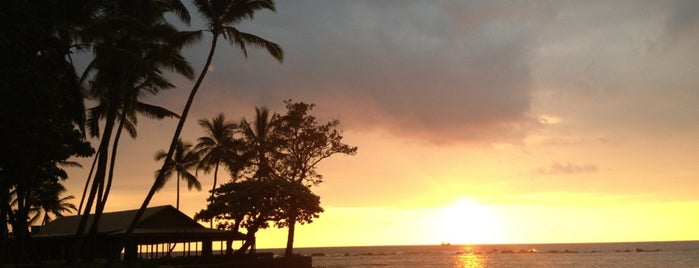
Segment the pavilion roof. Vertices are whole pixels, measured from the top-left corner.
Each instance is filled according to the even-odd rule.
[[[166,236],[171,235],[181,237],[196,237],[209,236],[216,237],[225,236],[234,237],[237,239],[245,239],[243,234],[220,230],[206,228],[180,211],[170,205],[147,208],[142,216],[135,229],[134,234],[141,237],[156,236]],[[98,229],[98,234],[110,236],[119,236],[125,233],[138,210],[134,209],[125,211],[109,212],[103,213],[100,219]],[[42,227],[38,233],[32,234],[32,237],[38,239],[45,239],[75,236],[82,216],[77,215],[58,218]],[[85,232],[87,233],[94,219],[94,215],[90,214]]]

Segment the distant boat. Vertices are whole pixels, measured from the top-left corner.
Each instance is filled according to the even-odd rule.
[[[452,245],[448,242],[441,242],[440,246],[449,246]]]

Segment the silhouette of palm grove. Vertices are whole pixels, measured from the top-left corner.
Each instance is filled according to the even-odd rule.
[[[0,9],[0,49],[6,52],[1,64],[0,137],[4,144],[0,150],[0,197],[3,201],[0,210],[0,263],[28,264],[38,262],[33,254],[30,226],[45,224],[58,217],[74,213],[81,215],[72,245],[65,245],[73,253],[63,261],[70,265],[78,263],[95,263],[94,248],[100,242],[98,237],[100,218],[107,203],[117,166],[118,146],[123,131],[135,139],[138,117],[178,120],[169,147],[156,153],[156,159],[162,163],[148,192],[123,237],[122,246],[129,242],[136,226],[154,195],[174,176],[177,184],[175,204],[179,208],[180,180],[190,188],[202,189],[199,173],[213,173],[208,203],[194,218],[219,229],[238,231],[246,230],[246,242],[236,253],[254,251],[255,232],[271,226],[288,228],[286,256],[293,256],[294,226],[312,222],[322,211],[319,196],[312,193],[311,187],[324,181],[316,168],[320,161],[336,154],[354,155],[358,148],[343,143],[338,120],[321,123],[310,113],[315,105],[287,100],[285,113],[276,114],[263,107],[256,108],[255,119],[227,122],[223,114],[198,121],[205,134],[194,143],[184,141],[180,136],[191,107],[209,69],[220,39],[227,41],[246,56],[250,47],[261,48],[281,63],[285,55],[280,46],[262,37],[241,31],[236,25],[253,18],[257,11],[275,11],[274,0],[192,0],[191,5],[207,26],[203,29],[178,29],[175,25],[189,26],[191,16],[187,6],[180,0],[50,0],[44,1],[6,0]],[[156,98],[160,92],[181,88],[167,79],[174,74],[193,81],[183,109],[178,113],[143,101],[145,97]],[[63,184],[68,175],[64,168],[77,166],[76,157],[93,159],[78,207],[72,203],[74,196],[65,196],[66,189]],[[206,60],[199,73],[182,54],[182,49],[205,40],[210,44]],[[77,70],[73,60],[75,54],[89,60],[83,70]],[[119,247],[108,261],[116,261],[123,247]],[[229,180],[220,183],[223,169]],[[96,140],[94,148],[89,139]]]

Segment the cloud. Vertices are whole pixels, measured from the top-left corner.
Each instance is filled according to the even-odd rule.
[[[553,162],[550,166],[546,167],[539,167],[533,170],[532,173],[540,175],[569,175],[587,173],[593,173],[598,171],[598,166],[590,164],[580,165],[569,163],[564,164],[559,162]]]
[[[477,16],[482,5],[464,7],[469,13],[452,12],[462,3],[454,2],[448,4],[417,1],[390,5],[382,2],[360,1],[335,2],[325,1],[300,1],[292,3],[279,2],[276,13],[257,17],[255,21],[241,26],[242,30],[261,35],[282,45],[286,54],[285,62],[280,66],[261,52],[250,53],[250,58],[243,62],[232,47],[222,46],[216,61],[216,72],[211,74],[206,83],[215,90],[233,91],[240,98],[272,106],[288,98],[317,103],[319,112],[338,117],[346,127],[361,130],[385,129],[397,136],[443,143],[456,142],[518,142],[532,130],[542,126],[530,114],[530,65],[535,37],[531,24],[520,24],[509,18],[495,16],[471,20],[466,28],[463,23],[464,16]]]
[[[699,44],[699,17],[697,1],[615,1],[614,3],[592,2],[577,2],[555,7],[556,15],[553,23],[542,29],[537,47],[536,63],[532,75],[539,90],[535,93],[539,99],[532,104],[533,109],[545,114],[555,114],[567,120],[558,130],[589,138],[616,139],[620,136],[643,135],[671,135],[696,130],[696,118],[699,113],[696,103],[699,99],[699,83],[696,73],[699,56],[696,49]]]
[[[317,103],[316,113],[342,120],[344,127],[359,131],[386,131],[397,137],[440,143],[472,142],[479,143],[519,143],[532,133],[547,127],[535,117],[533,97],[542,90],[569,91],[559,94],[572,101],[548,108],[589,113],[589,110],[569,109],[607,99],[611,106],[600,111],[613,114],[619,105],[636,106],[627,108],[642,112],[639,105],[617,99],[638,95],[631,91],[646,87],[670,73],[680,77],[671,81],[683,81],[691,66],[678,73],[672,66],[686,66],[697,58],[677,56],[676,60],[657,59],[662,55],[648,55],[665,31],[669,33],[695,32],[698,19],[687,9],[697,7],[690,0],[662,3],[629,1],[612,3],[449,1],[329,1],[300,0],[278,2],[276,13],[262,12],[252,21],[239,25],[241,30],[259,35],[280,44],[285,50],[285,61],[280,65],[263,51],[251,48],[247,61],[237,49],[221,41],[214,63],[217,70],[208,75],[202,90],[203,99],[215,99],[207,106],[226,111],[232,102],[281,109],[282,100],[291,99]],[[188,54],[191,59],[203,61],[207,49],[205,41]],[[560,114],[575,119],[586,115]],[[588,92],[579,99],[574,91]],[[595,118],[616,118],[603,114]],[[212,97],[230,95],[230,99]]]
[[[691,0],[677,0],[673,6],[666,20],[665,30],[666,30],[668,34],[685,34],[695,36],[699,31],[699,2]]]

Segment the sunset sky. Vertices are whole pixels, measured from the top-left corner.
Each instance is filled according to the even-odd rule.
[[[280,44],[286,52],[283,65],[261,50],[251,50],[247,61],[237,49],[221,41],[213,64],[192,109],[182,138],[194,143],[204,133],[195,121],[222,113],[229,119],[251,118],[257,105],[283,114],[285,98],[317,104],[314,113],[322,121],[340,119],[346,143],[360,147],[356,156],[337,156],[321,163],[320,170],[327,182],[311,189],[320,196],[325,212],[314,223],[297,228],[296,247],[460,243],[519,243],[699,240],[699,1],[297,1],[277,1],[277,13],[261,12],[238,28]],[[122,138],[114,186],[106,211],[136,209],[144,199],[160,164],[153,159],[155,152],[168,146],[177,121],[140,119],[137,139]],[[173,76],[178,88],[146,100],[180,113],[193,82]],[[206,205],[207,191],[190,191],[182,190],[182,211],[191,216]],[[258,232],[259,248],[277,248],[286,245],[286,229],[269,229]],[[91,159],[85,159],[85,169],[69,169],[68,191],[79,199]],[[208,47],[208,38],[185,53],[198,71],[202,67]],[[175,178],[154,199],[151,206],[175,203]],[[205,189],[211,188],[211,174],[199,177]],[[191,28],[202,28],[203,22],[195,19]]]

